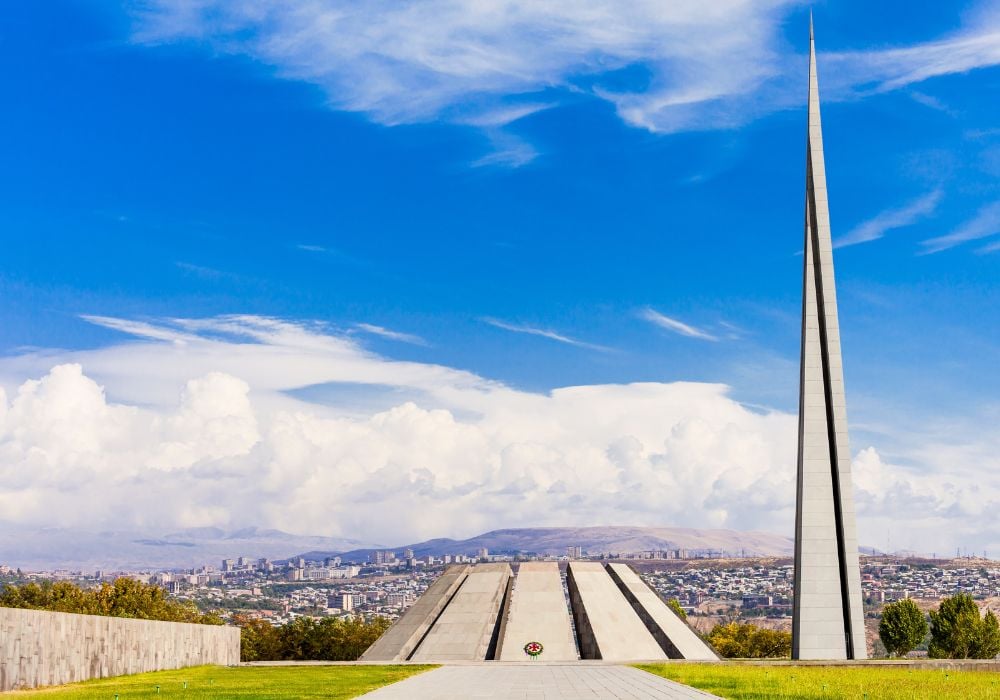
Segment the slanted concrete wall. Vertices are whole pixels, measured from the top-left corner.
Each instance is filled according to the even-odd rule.
[[[362,655],[361,660],[368,661],[400,661],[409,659],[412,654],[464,581],[471,567],[467,565],[454,565],[447,569],[409,609]]]
[[[240,630],[234,627],[179,623],[6,608],[0,607],[0,691],[61,684],[89,679],[206,664],[234,665],[240,661]]]
[[[558,565],[556,562],[534,562],[521,564],[515,579],[498,657],[502,661],[522,661],[527,659],[523,648],[526,644],[533,641],[543,644],[543,651],[539,659],[543,661],[567,661],[579,658],[574,640]]]
[[[485,660],[498,624],[511,570],[508,564],[483,564],[474,567],[468,574],[460,587],[411,657],[412,660],[434,662],[458,660]]]
[[[571,562],[568,567],[568,580],[571,604],[582,658],[621,661],[667,659],[665,653],[647,629],[606,570],[597,562]]]
[[[646,627],[670,659],[693,659],[707,661],[719,661],[718,656],[692,629],[671,610],[655,591],[626,564],[614,563],[606,565],[608,572]]]

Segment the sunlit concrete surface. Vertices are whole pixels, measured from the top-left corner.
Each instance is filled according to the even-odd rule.
[[[718,697],[633,668],[609,665],[592,665],[578,662],[564,665],[533,662],[514,664],[488,662],[481,664],[443,667],[377,690],[360,697],[372,700],[464,700],[474,699],[519,700],[627,700],[707,699]]]
[[[527,659],[523,647],[530,642],[537,642],[543,645],[543,651],[538,658],[547,661],[570,661],[578,659],[578,655],[573,637],[567,603],[563,590],[558,562],[528,562],[520,565],[514,584],[508,609],[505,629],[498,657],[500,661],[521,661]]]

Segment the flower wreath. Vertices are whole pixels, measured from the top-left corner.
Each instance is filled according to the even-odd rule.
[[[534,641],[527,643],[524,647],[524,651],[529,657],[534,658],[538,657],[542,653],[544,649],[543,645],[541,643]]]

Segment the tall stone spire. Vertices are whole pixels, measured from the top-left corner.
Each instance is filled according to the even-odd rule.
[[[846,410],[822,136],[813,29],[810,16],[810,42],[804,260],[795,544],[795,566],[792,658],[797,659],[866,659],[866,650]]]

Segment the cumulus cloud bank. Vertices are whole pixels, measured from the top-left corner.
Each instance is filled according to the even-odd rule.
[[[365,350],[351,334],[337,335],[322,328],[254,316],[142,323],[98,317],[95,321],[130,334],[124,342],[93,351],[27,354],[0,360],[0,435],[0,520],[21,525],[160,530],[179,527],[260,525],[293,531],[398,543],[434,536],[462,536],[501,526],[624,524],[729,527],[790,533],[794,508],[795,416],[751,410],[730,398],[722,384],[689,383],[576,386],[535,395],[445,367],[393,361]],[[997,483],[954,475],[920,475],[886,464],[873,448],[862,450],[855,465],[864,540],[866,519],[913,523],[913,536],[943,537],[923,526],[925,515],[967,524],[996,505]],[[371,403],[358,402],[357,386],[374,397]]]

